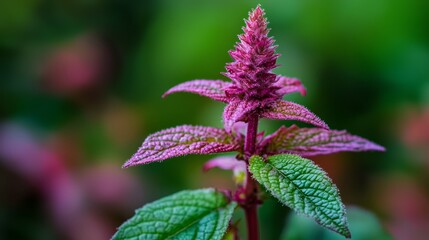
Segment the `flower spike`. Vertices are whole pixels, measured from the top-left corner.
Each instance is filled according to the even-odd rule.
[[[309,123],[324,128],[329,128],[324,122],[305,108],[293,103],[286,102],[281,100],[283,96],[294,92],[298,92],[302,95],[306,95],[306,90],[302,83],[297,79],[274,74],[272,71],[277,66],[276,62],[279,55],[275,51],[274,39],[268,36],[269,30],[267,26],[268,22],[264,16],[264,12],[259,5],[254,10],[249,13],[249,18],[245,21],[246,25],[243,28],[244,33],[238,37],[240,41],[236,44],[235,49],[229,52],[234,61],[226,65],[227,72],[222,73],[232,80],[232,84],[224,88],[228,104],[224,112],[224,125],[227,132],[233,124],[238,121],[247,121],[246,116],[253,113],[265,118],[289,120],[297,120]]]
[[[235,49],[229,52],[231,56],[235,61],[226,65],[227,73],[222,73],[233,81],[233,85],[226,89],[227,96],[249,99],[258,99],[264,101],[276,99],[279,97],[276,92],[280,87],[274,85],[277,79],[275,74],[270,71],[276,67],[276,61],[279,55],[275,53],[276,46],[274,46],[274,40],[268,36],[269,29],[267,27],[268,22],[264,17],[264,12],[259,5],[253,11],[249,13],[249,19],[245,21],[246,25],[243,29],[244,33],[239,36],[240,42],[236,45]]]

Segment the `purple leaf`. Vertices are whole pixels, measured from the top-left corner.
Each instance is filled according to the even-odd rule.
[[[219,80],[194,80],[192,81],[184,82],[172,88],[162,95],[165,97],[173,93],[180,92],[186,92],[193,93],[208,97],[214,100],[225,102],[227,102],[227,98],[225,94],[224,88],[228,87],[232,85],[232,83]]]
[[[306,96],[306,89],[303,85],[299,79],[286,77],[284,76],[278,75],[277,78],[277,83],[276,81],[275,85],[281,88],[276,92],[280,95],[283,96],[283,95],[295,92],[299,92],[302,96]]]
[[[240,145],[233,135],[227,133],[225,130],[216,128],[197,126],[183,125],[158,132],[148,136],[139,149],[123,166],[126,167],[163,160],[174,157],[190,154],[205,154],[225,152],[238,150]]]
[[[232,126],[235,122],[242,121],[246,121],[245,117],[251,113],[251,112],[256,110],[259,106],[260,105],[258,101],[254,100],[244,100],[234,99],[225,107],[223,115],[225,129],[229,132],[230,131]]]
[[[278,100],[268,108],[263,110],[259,116],[270,119],[289,120],[295,120],[311,124],[320,127],[324,128],[329,129],[328,125],[313,113],[303,106],[298,104],[282,100]]]
[[[274,133],[266,137],[266,138],[261,145],[269,155],[281,153],[288,153],[297,154],[303,156],[309,156],[329,154],[344,151],[385,151],[384,147],[376,144],[358,136],[352,135],[345,131],[329,130],[318,128],[300,128],[295,125],[288,128],[282,126],[281,128]]]
[[[247,131],[247,128],[248,124],[244,122],[237,122],[233,124],[232,128],[231,128],[233,132],[240,136],[243,136],[244,137]]]
[[[215,167],[217,167],[226,170],[242,171],[246,172],[246,164],[244,161],[240,161],[235,158],[236,157],[225,156],[221,156],[212,159],[208,161],[204,164],[203,169],[205,171],[207,171]]]

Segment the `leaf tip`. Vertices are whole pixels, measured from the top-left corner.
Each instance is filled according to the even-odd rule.
[[[171,95],[171,94],[176,92],[175,89],[175,87],[171,87],[173,88],[168,89],[166,92],[161,95],[161,98],[164,98],[170,95]]]
[[[376,151],[385,152],[386,150],[386,148],[380,145],[374,143],[372,147],[374,148],[372,150]]]
[[[263,158],[261,156],[257,155],[252,155],[249,159],[249,163],[252,162],[259,161],[263,161]]]
[[[129,167],[133,166],[131,162],[130,161],[129,159],[127,162],[126,162],[122,165],[122,169],[125,169]]]
[[[322,120],[320,120],[320,126],[325,129],[327,130],[331,130],[330,129],[329,125]]]
[[[347,239],[351,239],[352,235],[351,237],[351,233],[348,227],[347,226],[345,230],[344,237]]]

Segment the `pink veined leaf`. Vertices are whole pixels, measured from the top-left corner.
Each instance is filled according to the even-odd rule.
[[[259,106],[260,105],[259,101],[255,100],[244,100],[234,99],[225,107],[223,115],[225,129],[229,132],[234,123],[238,122],[239,121],[246,121],[245,117],[251,112],[256,110]]]
[[[173,93],[180,92],[185,92],[194,93],[203,96],[208,97],[214,100],[225,102],[227,102],[228,98],[225,94],[224,88],[228,87],[232,85],[232,83],[219,80],[194,80],[192,81],[184,82],[170,89],[162,95],[165,97]]]
[[[280,89],[276,91],[281,96],[295,92],[299,92],[302,96],[306,96],[306,89],[299,79],[295,78],[291,78],[279,75],[277,77],[277,81],[274,85],[280,87]]]
[[[240,146],[239,142],[234,137],[234,136],[221,129],[209,127],[197,126],[183,125],[158,132],[148,136],[136,153],[123,165],[126,167],[158,161],[189,154],[206,154],[226,152],[238,150]]]
[[[208,161],[204,164],[203,169],[205,171],[207,171],[213,168],[217,167],[224,170],[242,171],[246,172],[246,164],[244,161],[240,161],[235,158],[236,157],[226,156],[221,156],[212,159]]]
[[[330,130],[319,128],[300,128],[295,125],[288,128],[283,126],[274,133],[266,137],[261,146],[265,151],[269,155],[281,153],[288,153],[297,154],[303,156],[309,156],[322,155],[345,151],[385,151],[384,147],[376,144],[368,140],[358,136],[352,135],[345,131]]]
[[[261,117],[270,119],[289,120],[295,120],[311,124],[322,128],[329,129],[328,125],[313,113],[303,106],[298,104],[282,100],[279,100],[274,103],[268,108],[263,110],[260,114]]]

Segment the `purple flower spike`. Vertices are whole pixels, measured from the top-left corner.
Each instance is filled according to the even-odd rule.
[[[250,114],[256,114],[262,117],[274,119],[297,120],[306,122],[320,127],[327,128],[325,123],[305,108],[296,104],[280,101],[285,94],[296,92],[306,95],[306,89],[298,79],[286,77],[274,74],[272,70],[277,66],[276,62],[279,55],[275,53],[276,47],[272,38],[268,36],[267,20],[264,17],[264,12],[258,4],[255,10],[249,13],[249,18],[245,21],[246,25],[243,29],[244,33],[239,36],[240,41],[236,44],[235,49],[229,52],[231,56],[235,61],[227,64],[226,68],[227,72],[223,74],[231,79],[233,83],[231,85],[224,88],[228,104],[224,111],[223,115],[225,128],[228,132],[234,122],[241,121],[247,121],[246,117]]]
[[[309,156],[322,155],[345,151],[385,151],[384,147],[383,147],[361,137],[349,134],[345,131],[329,130],[318,128],[300,128],[294,125],[288,128],[282,127],[274,133],[264,139],[260,146],[263,152],[269,155],[281,153],[288,153],[297,154],[303,156]]]
[[[276,92],[280,88],[274,84],[277,79],[275,74],[270,71],[276,67],[276,61],[279,55],[275,53],[276,46],[274,46],[274,40],[268,36],[269,29],[267,27],[267,21],[264,17],[264,12],[259,5],[249,15],[249,19],[245,21],[247,25],[243,28],[244,34],[239,35],[240,42],[236,45],[235,49],[229,52],[231,56],[235,61],[226,65],[227,72],[223,74],[232,80],[234,84],[226,89],[227,96],[236,97],[242,99],[258,99],[262,101],[271,101],[280,98]]]
[[[164,97],[177,92],[188,92],[197,94],[208,97],[214,100],[224,102],[228,104],[225,108],[223,116],[224,124],[225,129],[229,132],[233,124],[239,121],[247,122],[247,117],[250,114],[256,114],[262,117],[274,119],[297,120],[306,122],[320,127],[327,128],[326,124],[316,116],[305,108],[296,104],[280,101],[285,94],[289,94],[294,92],[298,92],[302,95],[306,95],[306,90],[302,83],[297,79],[274,74],[272,70],[277,66],[276,62],[279,55],[275,53],[276,47],[272,38],[268,36],[269,30],[267,27],[268,22],[264,17],[264,12],[259,5],[249,14],[249,18],[245,21],[246,25],[243,28],[244,33],[239,36],[240,41],[236,44],[235,49],[229,52],[234,61],[226,65],[227,72],[223,74],[231,79],[232,83],[219,80],[196,80],[190,81],[177,85],[166,92],[163,96]]]
[[[240,145],[234,136],[221,129],[209,127],[183,125],[158,132],[148,136],[139,149],[123,166],[126,167],[158,161],[189,154],[206,154],[226,152],[239,150]]]

